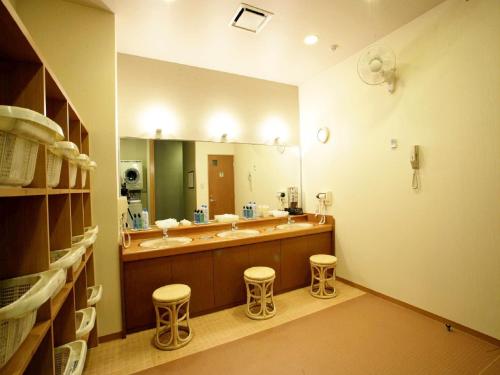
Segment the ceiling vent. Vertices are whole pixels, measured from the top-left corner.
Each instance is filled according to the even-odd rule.
[[[272,17],[273,13],[264,10],[244,3],[242,3],[239,7],[235,15],[232,20],[231,25],[238,28],[256,33],[260,31]]]

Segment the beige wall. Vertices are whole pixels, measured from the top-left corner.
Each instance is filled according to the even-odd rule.
[[[371,87],[361,82],[356,73],[357,56],[352,57],[300,86],[301,135],[306,203],[309,210],[315,205],[313,195],[320,190],[331,189],[334,194],[334,206],[330,211],[336,217],[336,250],[339,258],[338,275],[500,339],[500,68],[500,3],[496,0],[461,1],[449,0],[380,41],[396,50],[400,81],[394,94],[390,96],[385,87]],[[418,193],[411,189],[410,146],[418,143],[422,149],[421,189]],[[329,126],[333,137],[327,145],[321,145],[315,141],[316,129],[322,126]],[[399,149],[390,150],[390,137],[399,139]]]
[[[280,209],[280,203],[276,196],[278,191],[286,193],[289,186],[300,186],[300,148],[297,146],[285,148],[282,153],[274,146],[260,145],[239,144],[235,146],[235,197],[237,213],[241,215],[242,208],[248,201],[254,201],[259,205],[267,205],[271,208]],[[249,175],[251,175],[251,185],[249,181]]]
[[[282,154],[276,146],[244,144],[232,144],[209,142],[196,142],[196,189],[198,207],[208,202],[208,155],[234,155],[234,172],[235,204],[236,214],[242,216],[242,207],[250,201],[255,201],[258,205],[263,204],[267,205],[271,208],[279,208],[279,202],[275,195],[279,191],[285,191],[290,186],[300,186],[300,150],[298,146],[286,147]],[[250,173],[252,181],[250,185],[248,177]]]
[[[163,138],[189,140],[219,141],[223,132],[227,133],[230,140],[248,143],[262,143],[270,141],[279,135],[288,144],[299,144],[298,87],[178,64],[148,59],[129,55],[118,54],[118,119],[120,136],[147,138],[154,138],[156,128],[162,128]]]
[[[114,16],[110,13],[59,0],[17,0],[17,10],[49,65],[60,81],[74,104],[90,134],[90,156],[99,164],[92,180],[93,197],[92,206],[94,223],[99,225],[100,231],[95,248],[95,265],[97,282],[104,285],[104,296],[98,307],[98,317],[99,335],[105,335],[119,331],[121,327],[119,272],[117,241],[118,227],[117,218],[117,138],[115,122],[115,76],[116,68]]]

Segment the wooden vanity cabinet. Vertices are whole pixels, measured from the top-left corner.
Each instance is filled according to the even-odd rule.
[[[238,246],[215,250],[213,251],[214,267],[214,285],[215,307],[222,307],[244,302],[246,292],[243,277],[243,272],[249,265],[249,246]]]
[[[205,252],[144,260],[124,263],[124,289],[126,293],[126,308],[125,321],[127,332],[150,328],[155,320],[155,314],[152,302],[152,294],[154,290],[167,284],[182,283],[190,286],[191,290],[190,311],[192,315],[211,309],[214,307],[212,252]]]
[[[309,255],[321,253],[333,254],[332,231],[322,233],[204,251],[178,255],[165,256],[156,258],[123,262],[123,281],[125,304],[124,302],[126,331],[131,332],[153,327],[155,323],[155,316],[152,300],[152,293],[156,288],[173,283],[182,283],[191,286],[190,314],[195,316],[246,302],[246,292],[243,274],[246,268],[254,266],[271,266],[276,272],[274,287],[275,294],[309,285],[310,281]]]
[[[310,269],[309,256],[316,254],[333,254],[332,240],[332,236],[331,232],[317,234],[293,238],[283,239],[281,242],[281,270],[282,274],[280,290],[284,291],[302,287],[310,284]]]
[[[278,293],[281,289],[281,241],[272,241],[256,244],[250,247],[249,256],[250,266],[263,266],[270,267],[274,269],[276,273],[276,277],[274,283],[274,291]]]
[[[214,305],[214,296],[213,281],[214,277],[213,266],[213,256],[212,252],[203,252],[183,255],[178,255],[171,257],[171,283],[179,283],[189,285],[191,289],[190,312],[193,316],[203,312],[212,309]]]
[[[125,325],[128,332],[149,328],[155,316],[152,300],[152,292],[157,288],[171,283],[172,278],[171,269],[171,258],[165,257],[161,258],[151,259],[124,263],[124,290],[126,294],[126,304]]]
[[[279,290],[281,269],[280,271],[280,241],[266,242],[214,250],[214,283],[215,307],[221,307],[230,306],[246,302],[246,289],[243,277],[245,269],[255,266],[264,266],[271,267],[276,271],[275,290]]]

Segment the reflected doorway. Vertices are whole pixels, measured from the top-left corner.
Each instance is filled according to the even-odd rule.
[[[234,155],[208,155],[208,181],[209,203],[209,211],[210,219],[214,219],[214,215],[229,213],[235,213],[235,202],[234,179]]]

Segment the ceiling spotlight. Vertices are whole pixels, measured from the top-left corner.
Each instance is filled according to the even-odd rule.
[[[317,35],[309,35],[304,38],[304,43],[307,45],[313,45],[317,43],[319,39]]]

